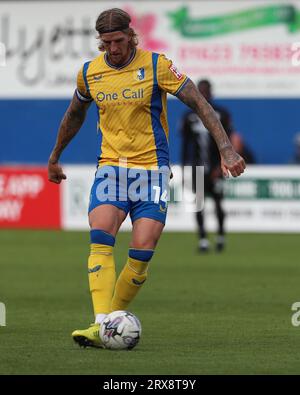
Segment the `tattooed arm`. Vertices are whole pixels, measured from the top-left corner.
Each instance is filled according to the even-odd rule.
[[[201,119],[204,125],[212,135],[218,147],[221,157],[221,166],[224,176],[228,177],[228,171],[235,177],[239,176],[244,170],[246,166],[243,158],[237,153],[235,151],[219,119],[211,106],[200,93],[197,88],[191,80],[189,80],[177,96],[180,100],[192,109]]]
[[[77,133],[81,127],[85,119],[86,113],[91,103],[80,102],[75,93],[73,98],[66,112],[60,125],[57,137],[56,143],[50,156],[48,163],[48,177],[49,181],[59,184],[63,179],[66,179],[66,176],[63,172],[61,167],[58,162],[61,154],[65,148]]]

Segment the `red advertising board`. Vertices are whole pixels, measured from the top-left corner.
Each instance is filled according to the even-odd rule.
[[[36,228],[57,229],[61,227],[60,202],[60,186],[49,182],[46,167],[0,167],[0,227],[5,228]]]

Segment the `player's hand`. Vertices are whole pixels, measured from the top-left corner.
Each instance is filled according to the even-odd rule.
[[[245,161],[244,160],[232,147],[228,147],[222,152],[221,153],[221,167],[223,175],[227,178],[229,177],[229,173],[234,177],[241,175],[246,167]]]
[[[60,184],[62,180],[63,180],[67,178],[58,162],[54,163],[51,163],[49,160],[48,165],[48,180],[57,184]]]

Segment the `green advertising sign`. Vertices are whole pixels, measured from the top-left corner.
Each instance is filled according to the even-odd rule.
[[[173,12],[167,14],[172,22],[172,28],[178,31],[182,36],[192,38],[202,38],[211,36],[222,35],[234,32],[275,25],[285,23],[292,34],[300,29],[300,12],[294,5],[282,5],[258,7],[230,14],[213,17],[197,18],[190,17],[188,7],[185,6]]]
[[[225,188],[225,195],[227,199],[235,199],[244,200],[261,199],[284,200],[300,200],[300,179],[277,178],[261,179],[248,178],[246,179],[234,179],[226,180],[224,184]]]

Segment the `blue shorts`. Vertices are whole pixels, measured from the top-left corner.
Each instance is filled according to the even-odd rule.
[[[170,171],[168,167],[157,170],[145,170],[133,168],[125,168],[114,166],[105,166],[98,168],[96,173],[94,182],[91,189],[89,208],[89,212],[100,205],[105,204],[113,205],[123,210],[126,214],[130,214],[132,223],[139,218],[150,218],[156,220],[165,224],[167,212],[167,205],[169,193],[169,187]]]

